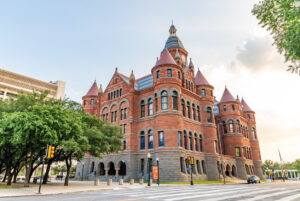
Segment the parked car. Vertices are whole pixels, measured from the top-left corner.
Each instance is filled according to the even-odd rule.
[[[56,179],[63,179],[65,177],[62,175],[56,175]]]
[[[255,183],[258,184],[256,183],[260,183],[260,178],[256,176],[252,176],[247,179],[247,183],[249,184],[253,183],[251,184]]]
[[[73,174],[69,176],[70,179],[74,179],[75,177],[75,175]]]

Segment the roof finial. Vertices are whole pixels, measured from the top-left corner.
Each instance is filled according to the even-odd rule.
[[[199,66],[198,68],[198,72],[200,72]]]
[[[95,75],[94,83],[96,83],[96,77]]]
[[[102,85],[101,83],[98,91],[98,93],[102,94],[100,93],[103,93]]]
[[[240,101],[239,98],[238,94],[236,100],[239,101]]]
[[[118,67],[116,67],[115,70],[116,74],[118,71]]]
[[[173,24],[173,18],[172,20],[172,26]]]
[[[134,75],[133,70],[131,71],[130,80],[135,80],[135,76]]]

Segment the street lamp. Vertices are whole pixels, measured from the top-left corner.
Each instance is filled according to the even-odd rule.
[[[147,154],[148,162],[148,186],[151,186],[150,181],[150,162],[151,154],[149,153]]]
[[[159,158],[157,156],[156,160],[157,162],[158,176],[157,183],[159,186]]]

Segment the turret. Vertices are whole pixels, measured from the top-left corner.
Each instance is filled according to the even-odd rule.
[[[213,98],[214,97],[213,92],[214,88],[207,80],[199,69],[198,67],[198,71],[195,77],[196,93],[201,96],[204,97],[210,97],[208,98],[212,99],[211,101],[213,101]]]
[[[82,102],[84,111],[92,115],[95,115],[97,111],[96,112],[97,106],[98,88],[96,81],[97,80],[95,80],[91,87],[85,96],[82,97],[83,103]]]

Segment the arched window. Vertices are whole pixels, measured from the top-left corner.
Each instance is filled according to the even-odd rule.
[[[190,150],[193,150],[193,146],[192,143],[193,145],[192,138],[192,133],[190,131],[189,136],[189,144]]]
[[[207,119],[208,123],[212,123],[212,111],[211,107],[207,107],[206,110],[207,115]]]
[[[182,147],[182,132],[180,131],[178,131],[178,146],[181,147]]]
[[[174,110],[178,110],[178,93],[175,91],[174,90],[172,96],[173,104],[173,108]]]
[[[204,174],[206,174],[205,162],[206,161],[202,160],[202,169]]]
[[[184,148],[187,149],[187,134],[185,130],[184,133]]]
[[[181,172],[184,173],[185,173],[184,162],[184,158],[182,157],[180,157],[180,164]]]
[[[188,118],[191,118],[190,105],[190,104],[187,100],[187,114]]]
[[[200,152],[203,152],[203,142],[202,135],[199,135],[199,140],[200,150],[199,148]]]
[[[158,103],[157,94],[155,92],[155,110],[157,113],[158,109]]]
[[[141,135],[140,138],[140,149],[143,150],[145,149],[145,138],[144,131],[142,131],[140,135]]]
[[[163,110],[167,110],[168,108],[168,93],[166,91],[162,91],[161,96],[161,109]]]
[[[182,110],[182,115],[185,117],[186,116],[185,111],[185,102],[182,98],[181,102]]]
[[[197,106],[197,118],[199,122],[201,121],[200,114],[200,108],[201,107]]]
[[[123,150],[126,150],[126,140],[124,140],[123,143]]]
[[[196,151],[200,150],[198,148],[198,142],[197,135],[195,132],[194,137],[194,141],[195,151]]]
[[[237,132],[240,133],[240,122],[241,121],[237,120]]]
[[[252,138],[255,139],[256,139],[256,132],[254,127],[253,126],[251,130],[252,134]]]
[[[153,102],[152,98],[149,98],[148,101],[148,116],[152,116],[153,114]]]
[[[228,132],[227,131],[226,122],[224,121],[222,121],[223,128],[223,132],[224,134]]]
[[[92,162],[90,171],[91,173],[95,171],[94,170],[95,162]]]
[[[162,131],[160,131],[158,132],[159,136],[159,146],[162,147],[164,146],[164,132]]]
[[[234,132],[234,129],[233,120],[229,120],[228,123],[229,121],[229,132],[232,133]]]
[[[193,118],[193,120],[196,120],[196,115],[195,104],[192,104]]]
[[[110,100],[110,93],[108,93],[108,100]]]
[[[153,149],[153,132],[154,131],[150,130],[148,132],[148,149]]]
[[[198,174],[202,174],[201,168],[199,160],[196,161],[196,162],[198,173]]]
[[[141,109],[141,117],[145,117],[145,101],[143,100],[142,99],[140,107]]]

